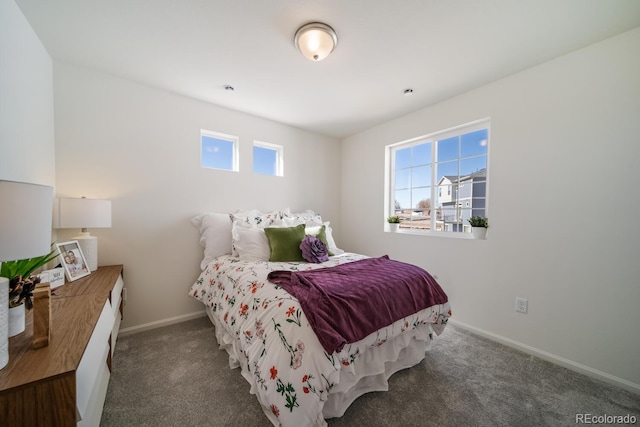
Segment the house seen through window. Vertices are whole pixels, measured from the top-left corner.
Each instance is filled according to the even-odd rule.
[[[468,220],[471,216],[487,216],[488,153],[489,141],[489,120],[484,120],[449,130],[392,145],[386,147],[389,167],[387,174],[387,214],[400,216],[400,229],[444,233],[471,232]]]

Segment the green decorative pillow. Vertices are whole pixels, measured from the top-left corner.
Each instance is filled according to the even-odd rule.
[[[328,250],[329,247],[326,234],[326,229],[325,224],[321,226],[307,226],[305,229],[305,233],[308,235],[314,236],[324,243]],[[334,256],[334,252],[328,251],[328,256]]]
[[[304,261],[300,245],[305,236],[305,225],[301,224],[295,227],[268,227],[264,229],[268,239],[271,251],[269,261],[278,262]]]

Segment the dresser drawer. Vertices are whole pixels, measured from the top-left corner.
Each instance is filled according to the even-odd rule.
[[[123,281],[122,276],[119,276],[115,286],[111,293],[111,307],[114,317],[115,321],[113,327],[111,335],[111,355],[113,356],[115,350],[115,346],[123,315],[121,311],[123,307],[123,288],[124,284]]]
[[[92,395],[96,393],[94,389],[99,386],[99,378],[102,369],[107,367],[107,359],[110,350],[109,339],[112,332],[115,320],[109,301],[106,301],[100,316],[85,351],[78,367],[76,376],[77,396],[77,416],[79,421],[85,418],[88,410],[90,410],[90,403]]]
[[[112,337],[116,337],[121,315],[119,311],[123,287],[122,277],[123,265],[100,267],[89,275],[56,288],[50,300],[50,338],[48,346],[33,349],[33,312],[28,312],[26,320],[26,331],[9,339],[10,360],[6,367],[0,370],[0,426],[54,426],[58,427],[99,426],[110,375]]]

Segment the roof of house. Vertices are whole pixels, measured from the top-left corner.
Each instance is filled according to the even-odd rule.
[[[479,170],[468,175],[462,176],[461,177],[448,175],[443,176],[438,182],[438,185],[441,185],[444,179],[446,179],[452,183],[467,181],[471,179],[478,178],[486,178],[486,168],[484,168]]]

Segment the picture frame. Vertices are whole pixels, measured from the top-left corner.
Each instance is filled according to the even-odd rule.
[[[77,240],[69,241],[55,244],[61,264],[64,268],[67,279],[70,282],[86,276],[91,273],[83,253]]]

